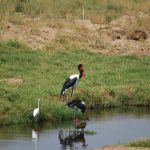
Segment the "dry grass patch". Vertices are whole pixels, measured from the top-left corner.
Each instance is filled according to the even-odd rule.
[[[17,78],[19,79],[16,78],[11,78],[9,79],[2,79],[0,80],[1,82],[5,82],[9,84],[17,84],[18,85],[23,84],[24,80],[22,79]]]

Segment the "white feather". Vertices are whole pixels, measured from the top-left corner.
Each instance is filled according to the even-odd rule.
[[[34,109],[33,113],[33,117],[34,117],[38,116],[40,112],[39,107],[40,98],[39,100],[38,98],[38,107]]]
[[[33,116],[35,117],[39,115],[39,108],[35,108],[33,112]]]
[[[33,128],[32,130],[32,139],[37,139],[38,138],[38,134]]]
[[[78,81],[79,79],[79,75],[78,74],[74,74],[72,75],[68,78],[72,79],[76,77]]]
[[[82,104],[85,105],[85,102],[81,101]]]

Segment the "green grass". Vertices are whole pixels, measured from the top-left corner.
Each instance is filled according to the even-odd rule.
[[[132,147],[143,147],[147,148],[150,147],[150,139],[144,139],[142,140],[136,140],[128,143],[127,146]]]
[[[70,48],[69,50],[59,50],[51,52],[49,51],[45,51],[33,50],[15,41],[9,41],[4,43],[0,43],[0,125],[20,123],[27,123],[32,122],[32,112],[35,107],[37,107],[37,99],[41,98],[41,115],[43,120],[54,120],[52,121],[60,120],[73,119],[73,117],[76,112],[64,106],[66,102],[59,98],[59,93],[66,78],[73,73],[78,73],[77,64],[83,63],[86,71],[87,78],[80,81],[76,89],[75,88],[74,98],[78,98],[84,100],[88,107],[111,107],[125,105],[146,105],[150,106],[150,56],[107,56],[95,54],[83,50]],[[20,79],[23,81],[21,84],[9,82],[9,79]]]
[[[95,135],[97,133],[95,131],[91,130],[85,130],[84,133],[88,135]]]

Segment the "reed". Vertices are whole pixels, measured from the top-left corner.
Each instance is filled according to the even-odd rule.
[[[88,135],[95,135],[97,133],[93,130],[85,130],[84,133]]]

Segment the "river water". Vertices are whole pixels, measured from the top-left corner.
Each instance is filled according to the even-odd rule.
[[[53,124],[48,122],[43,125],[39,127],[30,127],[32,126],[26,127],[15,126],[3,127],[0,128],[0,150],[91,150],[95,148],[104,146],[110,144],[115,144],[126,143],[133,140],[137,139],[146,138],[150,138],[150,108],[136,107],[132,107],[128,108],[118,108],[108,109],[97,111],[88,111],[89,120],[85,129],[86,132],[80,137],[71,141],[72,142],[68,144],[61,142],[59,138],[58,139],[59,131],[62,130],[67,138],[69,131],[74,131],[73,125],[72,121],[61,122]]]

